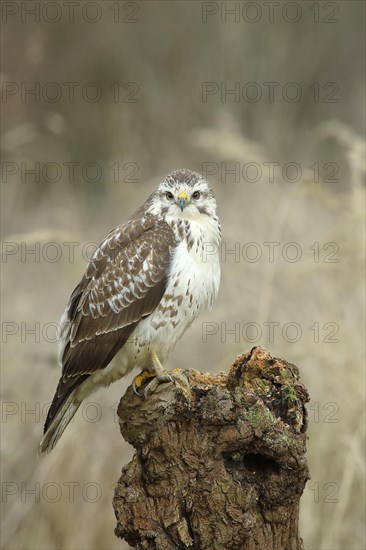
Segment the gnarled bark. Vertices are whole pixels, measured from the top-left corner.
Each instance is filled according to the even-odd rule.
[[[305,457],[307,417],[305,406],[309,396],[300,381],[297,367],[281,359],[273,359],[265,349],[257,347],[237,358],[228,374],[203,374],[190,369],[191,396],[188,400],[179,385],[164,382],[147,400],[139,397],[129,388],[121,400],[118,412],[122,436],[137,449],[131,462],[124,468],[116,489],[113,503],[117,520],[116,534],[137,549],[180,550],[296,550],[304,548],[298,532],[299,500],[308,477],[308,469]]]

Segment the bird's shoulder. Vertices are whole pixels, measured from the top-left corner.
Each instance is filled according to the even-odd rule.
[[[169,263],[177,244],[177,238],[173,229],[167,222],[154,215],[144,215],[137,210],[134,216],[111,231],[99,246],[93,255],[80,282],[73,291],[66,309],[68,322],[78,317],[78,310],[83,316],[102,317],[112,310],[117,295],[122,309],[130,306],[134,302],[144,297],[155,286],[165,279]]]
[[[113,229],[101,243],[90,260],[85,273],[86,280],[94,279],[98,278],[109,265],[118,264],[121,260],[130,258],[135,255],[137,260],[142,257],[140,253],[150,251],[153,255],[165,251],[169,253],[171,248],[175,246],[176,242],[176,236],[171,226],[162,219],[155,215],[150,214],[144,215],[139,215],[139,210],[130,219]]]

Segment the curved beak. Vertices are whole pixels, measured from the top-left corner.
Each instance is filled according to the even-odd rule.
[[[188,202],[188,197],[186,193],[182,192],[181,191],[178,195],[178,199],[177,203],[181,210],[182,211],[187,206]]]

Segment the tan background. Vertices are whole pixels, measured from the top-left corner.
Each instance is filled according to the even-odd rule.
[[[308,550],[365,549],[364,516],[364,416],[363,315],[364,139],[364,2],[296,2],[301,11],[298,22],[287,21],[297,15],[282,1],[271,23],[264,4],[259,12],[239,2],[240,15],[226,16],[221,3],[147,1],[120,5],[120,22],[113,22],[117,2],[96,2],[103,16],[93,24],[85,20],[99,14],[81,1],[72,22],[62,1],[60,21],[51,23],[58,13],[50,5],[37,22],[14,1],[17,12],[3,22],[2,92],[2,161],[13,164],[3,165],[2,200],[3,277],[2,328],[2,546],[7,549],[126,549],[126,545],[114,536],[113,485],[133,451],[121,438],[114,414],[115,405],[133,377],[97,394],[83,407],[51,456],[37,461],[36,452],[42,429],[44,408],[52,397],[59,375],[54,329],[71,292],[85,269],[85,243],[97,242],[141,204],[165,174],[175,168],[188,167],[202,172],[212,162],[218,172],[209,178],[217,196],[226,250],[239,249],[239,257],[222,254],[222,284],[217,302],[182,339],[170,359],[170,366],[216,371],[227,368],[236,355],[258,344],[298,365],[311,396],[308,458],[312,478],[305,490],[301,507],[301,532]],[[263,177],[256,183],[241,176],[236,183],[220,166],[247,168],[250,161],[262,170]],[[210,95],[203,102],[202,91],[205,81],[232,89],[238,81],[245,97]],[[80,91],[87,82],[95,82],[103,93],[98,102],[88,102]],[[291,184],[281,171],[289,161],[302,167],[300,180]],[[90,182],[94,172],[83,176],[81,168],[94,161],[103,171],[99,182]],[[244,85],[253,81],[263,96],[256,102],[247,101]],[[292,81],[303,94],[294,103],[282,95]],[[34,86],[40,82],[39,102],[29,95],[22,98],[21,88]],[[34,162],[40,162],[40,181],[22,169],[34,168]],[[296,250],[286,245],[294,242],[302,254],[297,262],[286,261]],[[268,162],[278,162],[273,183],[268,179]],[[75,82],[75,101],[69,101],[67,82]],[[268,82],[276,82],[274,101],[268,101]],[[277,243],[273,263],[268,258],[268,242]],[[121,167],[121,180],[114,183],[112,165]],[[67,162],[76,162],[74,181],[68,175]],[[135,165],[138,169],[134,182],[123,181]],[[51,103],[55,89],[62,89],[62,98]],[[333,182],[325,181],[335,166],[338,170]],[[116,81],[120,84],[121,101],[115,101]],[[126,94],[135,92],[136,103],[126,102]],[[268,322],[278,323],[270,340]],[[219,11],[202,20],[206,9]],[[314,176],[314,163],[319,163],[319,178]],[[251,261],[256,250],[262,253],[257,262]],[[76,242],[72,259],[68,242]],[[49,181],[61,171],[58,181]]]

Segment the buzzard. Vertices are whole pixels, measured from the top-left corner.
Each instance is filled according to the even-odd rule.
[[[44,426],[44,436],[40,444],[40,454],[52,450],[83,400],[100,387],[107,386],[136,368],[141,369],[141,374],[134,379],[134,388],[140,388],[145,378],[154,377],[146,389],[151,391],[159,383],[175,379],[181,383],[189,384],[181,371],[166,371],[164,365],[171,350],[203,309],[211,307],[217,294],[220,281],[220,266],[217,252],[221,237],[221,232],[214,194],[201,174],[181,168],[168,175],[140,208],[128,220],[111,231],[95,252],[80,282],[73,292],[61,319],[59,356],[62,373]]]

